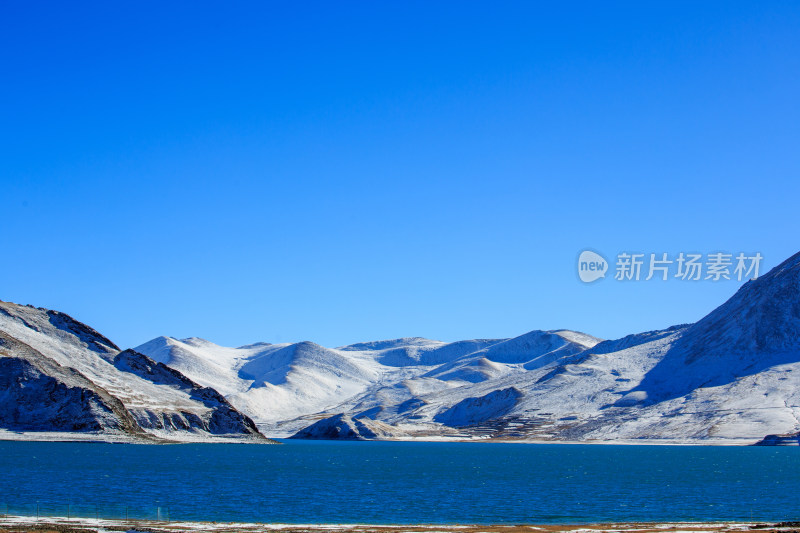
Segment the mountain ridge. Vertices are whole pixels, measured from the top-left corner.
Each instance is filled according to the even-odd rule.
[[[212,389],[202,387],[176,370],[133,350],[122,350],[95,330],[62,312],[0,301],[0,396],[3,400],[0,410],[0,438],[22,434],[31,439],[53,431],[71,435],[78,440],[95,439],[100,440],[153,442],[214,440],[267,442],[250,418],[236,410],[223,396]]]

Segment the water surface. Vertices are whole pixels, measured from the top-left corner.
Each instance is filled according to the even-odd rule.
[[[304,523],[550,523],[617,521],[800,520],[800,448],[576,445],[542,444],[288,441],[281,446],[221,444],[147,445],[79,443],[0,442],[0,513],[36,514],[37,506],[41,515],[76,515],[121,518],[127,512],[132,517],[186,520]]]

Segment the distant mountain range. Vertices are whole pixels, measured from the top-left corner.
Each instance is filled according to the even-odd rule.
[[[605,341],[573,330],[533,331],[511,339],[481,339],[447,343],[415,337],[326,348],[313,343],[277,344],[258,343],[237,348],[222,347],[202,339],[159,337],[124,353],[93,330],[57,312],[0,303],[0,357],[0,427],[42,431],[139,431],[173,440],[176,433],[257,435],[255,427],[271,437],[342,439],[491,439],[544,441],[769,444],[798,444],[800,405],[800,253],[760,278],[746,283],[731,299],[697,323]],[[44,405],[60,386],[70,392],[56,394],[71,426]],[[13,387],[27,374],[48,382],[24,394]],[[20,416],[21,405],[45,415]],[[206,391],[200,400],[196,391]]]
[[[161,336],[135,349],[183,373],[199,383],[217,389],[242,411],[248,413],[266,434],[285,437],[293,434],[323,416],[345,413],[354,417],[385,420],[395,427],[396,416],[389,421],[387,415],[400,409],[413,421],[419,413],[412,405],[435,402],[434,396],[445,398],[454,389],[464,392],[514,376],[522,377],[534,369],[547,366],[596,344],[599,340],[579,333],[535,331],[513,339],[476,340],[447,343],[418,338],[410,338],[359,344],[332,349],[308,342],[275,345],[258,344],[235,348],[225,348],[198,338],[178,340]]]

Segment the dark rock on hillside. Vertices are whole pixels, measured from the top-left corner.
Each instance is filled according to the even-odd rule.
[[[141,435],[142,430],[119,400],[75,370],[63,367],[25,344],[0,331],[0,426],[18,431],[68,431],[83,432],[113,429]]]
[[[331,440],[366,440],[392,438],[402,435],[394,428],[386,424],[366,418],[356,418],[343,414],[339,414],[323,419],[307,427],[290,437],[292,439]]]
[[[800,445],[800,433],[792,433],[794,434],[779,435],[773,434],[765,436],[762,440],[754,444],[756,446],[796,446]]]
[[[512,387],[493,391],[481,397],[467,398],[438,414],[434,417],[434,421],[453,427],[462,427],[480,423],[507,414],[523,394],[515,388]]]
[[[0,428],[22,432],[43,432],[98,433],[111,440],[143,439],[150,442],[168,440],[203,440],[218,436],[243,438],[248,441],[269,442],[258,430],[252,420],[238,411],[216,390],[199,385],[177,371],[132,350],[120,351],[114,343],[90,327],[61,312],[0,301]]]

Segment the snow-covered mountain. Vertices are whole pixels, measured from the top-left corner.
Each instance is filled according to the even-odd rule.
[[[448,343],[418,338],[368,342],[331,349],[308,343],[274,345],[260,344],[228,349],[200,339],[157,338],[135,349],[178,370],[199,383],[216,388],[270,435],[315,438],[488,438],[543,440],[754,443],[765,438],[767,443],[798,442],[800,406],[800,257],[798,253],[758,280],[747,282],[730,300],[698,322],[606,341],[572,331],[534,331],[512,339],[473,340]]]
[[[509,339],[477,339],[449,343],[421,338],[406,338],[326,348],[313,343],[277,344],[258,343],[230,349],[202,339],[161,337],[125,352],[93,329],[57,311],[0,302],[0,438],[28,438],[32,435],[67,435],[116,440],[165,439],[183,441],[225,437],[264,440],[258,429],[275,437],[371,439],[498,439],[639,442],[800,443],[800,260],[799,253],[760,278],[747,283],[730,299],[699,322],[605,341],[572,330],[534,331]]]
[[[266,441],[249,418],[238,411],[216,390],[199,385],[177,371],[133,350],[122,351],[98,332],[63,313],[0,301],[0,432],[4,438],[33,438],[51,433],[65,437],[113,440],[148,440],[191,441],[223,438]]]
[[[182,339],[160,337],[140,346],[136,350],[183,373],[199,383],[219,390],[239,409],[251,416],[265,433],[275,436],[288,436],[304,428],[325,413],[350,412],[358,418],[379,411],[408,408],[418,397],[497,379],[503,376],[524,374],[529,370],[580,352],[597,343],[599,339],[572,331],[534,331],[513,339],[472,340],[447,343],[419,338],[407,338],[357,344],[331,349],[308,342],[274,345],[261,343],[234,348],[223,347],[198,338]]]

